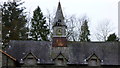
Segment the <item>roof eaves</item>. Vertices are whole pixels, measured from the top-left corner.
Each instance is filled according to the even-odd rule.
[[[5,52],[1,50],[0,51],[1,52],[12,59],[12,60],[16,61],[16,59],[10,55]]]

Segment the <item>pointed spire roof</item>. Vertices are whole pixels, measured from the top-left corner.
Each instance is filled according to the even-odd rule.
[[[59,1],[57,10],[61,10],[61,5]]]
[[[55,25],[59,26],[58,25],[66,26],[65,21],[64,23],[64,18],[61,6],[61,4],[62,3],[58,2],[58,5],[56,13],[53,24],[53,26],[57,26]]]
[[[58,19],[64,19],[63,12],[62,13],[61,3],[59,1],[56,14],[55,18]]]

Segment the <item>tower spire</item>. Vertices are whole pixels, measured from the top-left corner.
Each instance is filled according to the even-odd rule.
[[[56,46],[60,47],[58,46],[63,47],[67,46],[66,43],[67,42],[66,35],[66,27],[67,27],[64,21],[64,18],[61,6],[60,0],[59,0],[57,9],[56,13],[53,24],[53,40],[52,45],[55,46]]]
[[[54,23],[52,24],[54,24],[60,20],[61,20],[62,23],[60,24],[64,25],[64,18],[62,10],[60,1],[59,0],[57,9],[56,14],[54,19]]]
[[[61,3],[59,1],[56,14],[55,18],[60,18],[64,19],[63,12],[62,13]]]

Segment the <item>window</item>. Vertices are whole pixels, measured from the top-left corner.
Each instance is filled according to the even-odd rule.
[[[24,59],[24,64],[27,66],[35,66],[37,62],[36,60],[37,60],[35,56],[34,57],[32,53],[29,53]]]
[[[64,59],[63,58],[59,58],[57,59],[56,60],[56,65],[61,65],[59,66],[64,65]]]
[[[55,65],[60,66],[66,66],[66,64],[68,61],[61,53],[53,60],[55,61]]]
[[[28,65],[35,65],[36,64],[36,60],[32,58],[28,58],[25,60],[25,64]]]
[[[89,66],[97,66],[97,59],[91,59],[89,62]]]
[[[58,19],[58,22],[61,22],[61,19]]]

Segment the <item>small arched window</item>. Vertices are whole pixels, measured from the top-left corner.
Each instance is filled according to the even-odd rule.
[[[61,19],[58,19],[58,22],[61,22]]]

